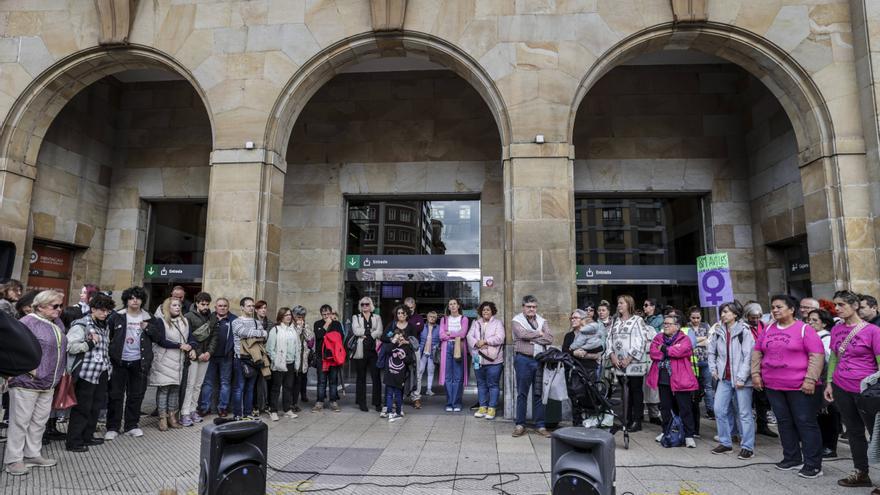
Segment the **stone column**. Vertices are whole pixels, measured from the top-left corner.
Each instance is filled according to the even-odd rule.
[[[865,179],[866,173],[866,162],[864,153],[820,158],[801,167],[801,178],[804,191],[804,211],[807,228],[811,275],[814,296],[830,298],[835,290],[845,289],[874,294],[878,293],[876,252],[868,189]]]
[[[282,198],[286,165],[282,158],[273,152],[260,150],[216,150],[212,153],[209,192],[203,285],[204,289],[215,297],[228,297],[234,310],[241,297],[248,296],[266,300],[273,309],[277,306]]]
[[[568,315],[576,303],[574,237],[573,148],[564,143],[531,144],[531,143],[509,145],[504,167],[505,227],[505,305],[509,334],[511,318],[521,310],[521,298],[529,293],[539,300],[539,313],[548,320],[558,345],[562,342],[564,332],[568,329]],[[506,368],[505,391],[505,417],[514,417],[515,391],[511,377],[514,370],[509,364]],[[508,346],[508,354],[513,355],[512,346]]]
[[[865,193],[857,194],[855,198],[845,198],[844,203],[851,207],[870,207],[870,214],[861,216],[870,217],[873,230],[875,256],[856,259],[851,267],[856,273],[853,274],[854,288],[859,287],[867,293],[876,294],[880,291],[878,280],[877,259],[880,255],[877,251],[880,246],[880,100],[880,58],[880,10],[876,2],[868,2],[864,0],[850,0],[850,12],[852,28],[852,44],[858,91],[858,112],[849,112],[853,114],[858,113],[860,117],[865,149],[864,166],[865,173],[858,178],[848,174],[848,179],[856,185],[863,185]],[[847,237],[851,235],[852,229],[847,229]],[[868,283],[855,283],[857,279]],[[854,204],[857,199],[861,204]]]
[[[35,168],[22,166],[15,170],[0,166],[0,238],[13,243],[16,248],[12,277],[25,281],[29,259],[29,244],[28,233]]]

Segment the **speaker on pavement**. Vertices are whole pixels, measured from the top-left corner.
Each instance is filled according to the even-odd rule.
[[[566,427],[554,432],[551,445],[552,475],[551,482],[553,495],[613,495],[615,491],[615,446],[613,437],[608,431],[578,427]]]
[[[199,483],[199,495],[264,495],[266,491],[267,465],[267,451],[268,429],[265,423],[258,421],[236,421],[218,425],[211,424],[204,427],[202,431],[201,456],[201,465]]]

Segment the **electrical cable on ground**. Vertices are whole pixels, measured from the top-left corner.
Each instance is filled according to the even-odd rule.
[[[502,480],[492,485],[491,490],[496,491],[503,495],[512,495],[503,489],[504,485],[520,481],[522,475],[549,475],[553,471],[526,471],[518,472],[502,471],[483,474],[459,474],[455,473],[437,474],[376,474],[340,473],[281,469],[268,465],[269,469],[277,473],[307,475],[306,479],[299,482],[296,487],[297,493],[336,492],[355,486],[372,486],[392,488],[396,487],[423,486],[467,480],[472,481],[484,481],[493,476],[500,476]],[[311,489],[311,480],[317,476],[349,477],[394,479],[405,478],[443,478],[438,480],[409,482],[405,484],[393,485],[364,481],[351,482],[337,487],[324,487]],[[647,464],[617,465],[616,468],[632,469],[661,468],[700,469],[718,470],[727,469],[741,469],[759,466],[774,466],[775,462],[754,462],[732,466],[687,465],[671,464]],[[823,459],[823,463],[846,461],[852,461],[851,457],[840,457],[832,459]],[[309,482],[309,488],[302,486]],[[509,480],[502,479],[509,476]]]

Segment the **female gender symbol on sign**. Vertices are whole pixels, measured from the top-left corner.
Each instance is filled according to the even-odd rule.
[[[704,298],[708,305],[714,306],[717,305],[723,301],[723,296],[718,295],[724,291],[726,284],[725,278],[719,270],[711,270],[703,274],[701,282],[701,286],[704,292],[705,297]]]
[[[698,257],[697,262],[698,284],[701,307],[717,306],[724,302],[733,300],[733,291],[727,253],[715,253]]]

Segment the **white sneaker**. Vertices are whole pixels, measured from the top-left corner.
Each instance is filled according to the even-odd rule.
[[[270,415],[270,419],[273,421],[278,421],[279,419],[279,418],[276,412],[271,412]]]
[[[687,448],[696,448],[696,444],[694,439],[690,437],[687,437],[685,440],[685,444]]]
[[[113,440],[118,436],[118,432],[114,431],[109,431],[105,432],[104,437],[103,437],[105,441],[109,441]]]
[[[384,418],[389,417],[388,413],[383,408],[382,412],[380,414],[380,418]]]
[[[655,442],[661,442],[664,435],[665,434],[661,433],[655,437]]]
[[[298,415],[292,411],[287,411],[284,416],[291,419],[294,419],[298,417]]]
[[[127,435],[133,437],[141,437],[144,435],[143,431],[139,428],[135,428],[124,433]]]
[[[459,407],[455,407],[453,410],[453,412],[461,412],[462,409]]]
[[[720,443],[720,440],[718,435],[714,435],[716,436],[713,436],[713,440],[716,442]]]
[[[434,396],[435,394],[432,390],[428,390],[425,395],[430,396]]]
[[[403,418],[394,413],[390,413],[388,416],[388,420],[390,422],[388,423],[393,422]]]
[[[446,412],[453,412],[453,408],[447,406],[445,409]]]

